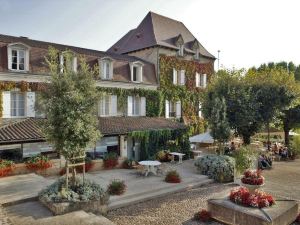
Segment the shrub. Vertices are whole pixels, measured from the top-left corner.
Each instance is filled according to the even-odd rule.
[[[202,222],[209,222],[211,219],[211,213],[204,209],[201,210],[194,215],[194,219],[197,220],[201,221]]]
[[[180,176],[176,170],[171,170],[173,171],[168,171],[166,175],[165,180],[168,183],[180,183],[181,181],[181,180]]]
[[[223,155],[207,155],[205,156],[197,159],[194,165],[198,168],[197,169],[201,174],[206,175],[210,178],[213,179],[218,182],[229,182],[233,181],[234,175],[235,160],[231,157]]]
[[[294,136],[292,141],[291,148],[289,150],[292,155],[292,158],[294,158],[298,156],[299,154],[300,156],[300,135],[296,136]]]
[[[118,180],[114,180],[109,184],[108,189],[108,191],[110,195],[121,195],[125,193],[127,187],[124,181]]]
[[[76,202],[85,201],[83,202],[94,200],[100,200],[104,202],[108,202],[109,197],[108,193],[103,190],[100,185],[88,180],[82,181],[82,178],[76,178],[75,186],[69,186],[68,192],[65,188],[66,186],[66,181],[65,177],[61,177],[54,183],[43,190],[39,193],[39,197],[43,199],[48,202]]]
[[[169,151],[163,150],[159,151],[156,153],[156,159],[160,161],[161,162],[167,162],[171,161],[171,156],[169,155]]]
[[[136,164],[137,166],[137,162],[131,159],[126,158],[123,162],[122,167],[122,168],[127,169],[133,169]]]
[[[12,172],[15,167],[14,162],[9,160],[1,160],[0,158],[0,177],[3,177],[8,175]]]
[[[244,147],[242,147],[236,151],[234,152],[233,156],[235,159],[235,167],[238,172],[242,172],[252,167],[258,156],[257,152],[256,152],[248,146]]]
[[[110,153],[106,155],[105,155],[103,160],[104,164],[104,168],[109,169],[111,169],[117,166],[118,164],[118,155],[115,153]]]
[[[36,156],[31,157],[25,162],[27,169],[32,170],[45,170],[52,167],[52,164],[47,156],[40,155],[36,155]]]

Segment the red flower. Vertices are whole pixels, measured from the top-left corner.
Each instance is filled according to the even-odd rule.
[[[194,216],[194,219],[197,220],[199,220],[203,222],[207,222],[211,220],[211,216],[210,212],[206,211],[208,210],[203,209],[201,210],[199,211],[201,212],[197,212]]]

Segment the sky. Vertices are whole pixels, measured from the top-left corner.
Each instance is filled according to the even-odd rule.
[[[151,11],[181,21],[194,35],[203,46],[211,53],[217,57],[220,49],[220,66],[227,68],[248,68],[272,61],[291,61],[300,65],[300,0],[294,0],[160,0],[26,0],[0,0],[0,33],[15,36],[25,36],[32,39],[52,42],[105,51],[131,29],[136,28],[149,11]]]

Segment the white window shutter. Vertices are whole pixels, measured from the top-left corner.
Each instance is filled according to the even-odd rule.
[[[127,114],[128,116],[132,116],[132,112],[133,114],[132,110],[133,98],[132,100],[133,97],[132,96],[128,96],[127,108],[128,108]]]
[[[111,98],[111,116],[117,116],[117,95],[112,95]]]
[[[131,63],[129,64],[130,68],[131,80],[132,82],[133,80],[133,63]]]
[[[2,93],[3,99],[2,103],[3,109],[3,118],[10,118],[11,116],[11,93],[9,91],[5,91]]]
[[[35,117],[35,92],[27,92],[26,95],[26,116],[29,117]]]
[[[207,85],[207,75],[205,74],[203,74],[203,87],[205,88]]]
[[[77,72],[77,57],[73,57],[73,71],[76,72]]]
[[[146,98],[145,97],[141,97],[141,116],[146,116]]]
[[[181,103],[182,102],[178,101],[176,103],[176,118],[181,118]]]
[[[59,55],[60,65],[60,72],[63,73],[63,72],[64,68],[63,70],[64,64],[64,58],[63,54],[61,54]]]
[[[170,109],[170,104],[168,100],[166,100],[165,103],[165,118],[169,118],[169,115],[170,111],[169,113]]]
[[[181,70],[180,73],[180,84],[183,85],[185,84],[185,70]]]
[[[113,63],[111,60],[110,64],[110,68],[109,66],[110,70],[109,72],[110,78],[111,79],[113,79]]]
[[[202,117],[202,105],[200,101],[199,103],[198,115],[201,119]]]
[[[102,116],[103,114],[104,109],[103,108],[103,97],[102,97],[99,102],[98,109],[98,116]]]
[[[143,82],[143,66],[140,66],[140,80],[138,81]]]
[[[196,73],[195,79],[196,77],[195,81],[196,79],[196,87],[199,87],[200,74],[198,73]]]
[[[177,72],[175,68],[173,68],[173,84],[176,85],[177,83]]]
[[[28,48],[25,52],[25,70],[28,71],[29,71],[29,62],[30,58],[29,60],[30,54],[29,56],[29,51]]]
[[[7,48],[8,63],[8,68],[9,70],[12,69],[12,51],[10,47]]]

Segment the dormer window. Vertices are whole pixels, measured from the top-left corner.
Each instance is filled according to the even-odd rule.
[[[200,53],[199,49],[196,49],[194,58],[197,60],[201,59],[200,58]]]
[[[184,45],[182,44],[183,45],[179,45],[178,55],[180,56],[184,56]]]
[[[109,80],[113,78],[113,59],[109,57],[104,57],[106,58],[102,58],[99,62],[100,68],[100,75],[101,79]]]
[[[132,82],[136,82],[139,83],[143,81],[143,66],[144,64],[140,62],[135,62],[130,64],[131,74],[131,80]]]
[[[65,70],[76,72],[77,72],[77,59],[76,54],[70,51],[66,51],[60,54],[60,70],[62,74],[64,71]]]
[[[29,47],[26,45],[19,43],[14,43],[16,44],[12,44],[8,45],[8,69],[11,70],[16,71],[25,72],[29,70]]]

